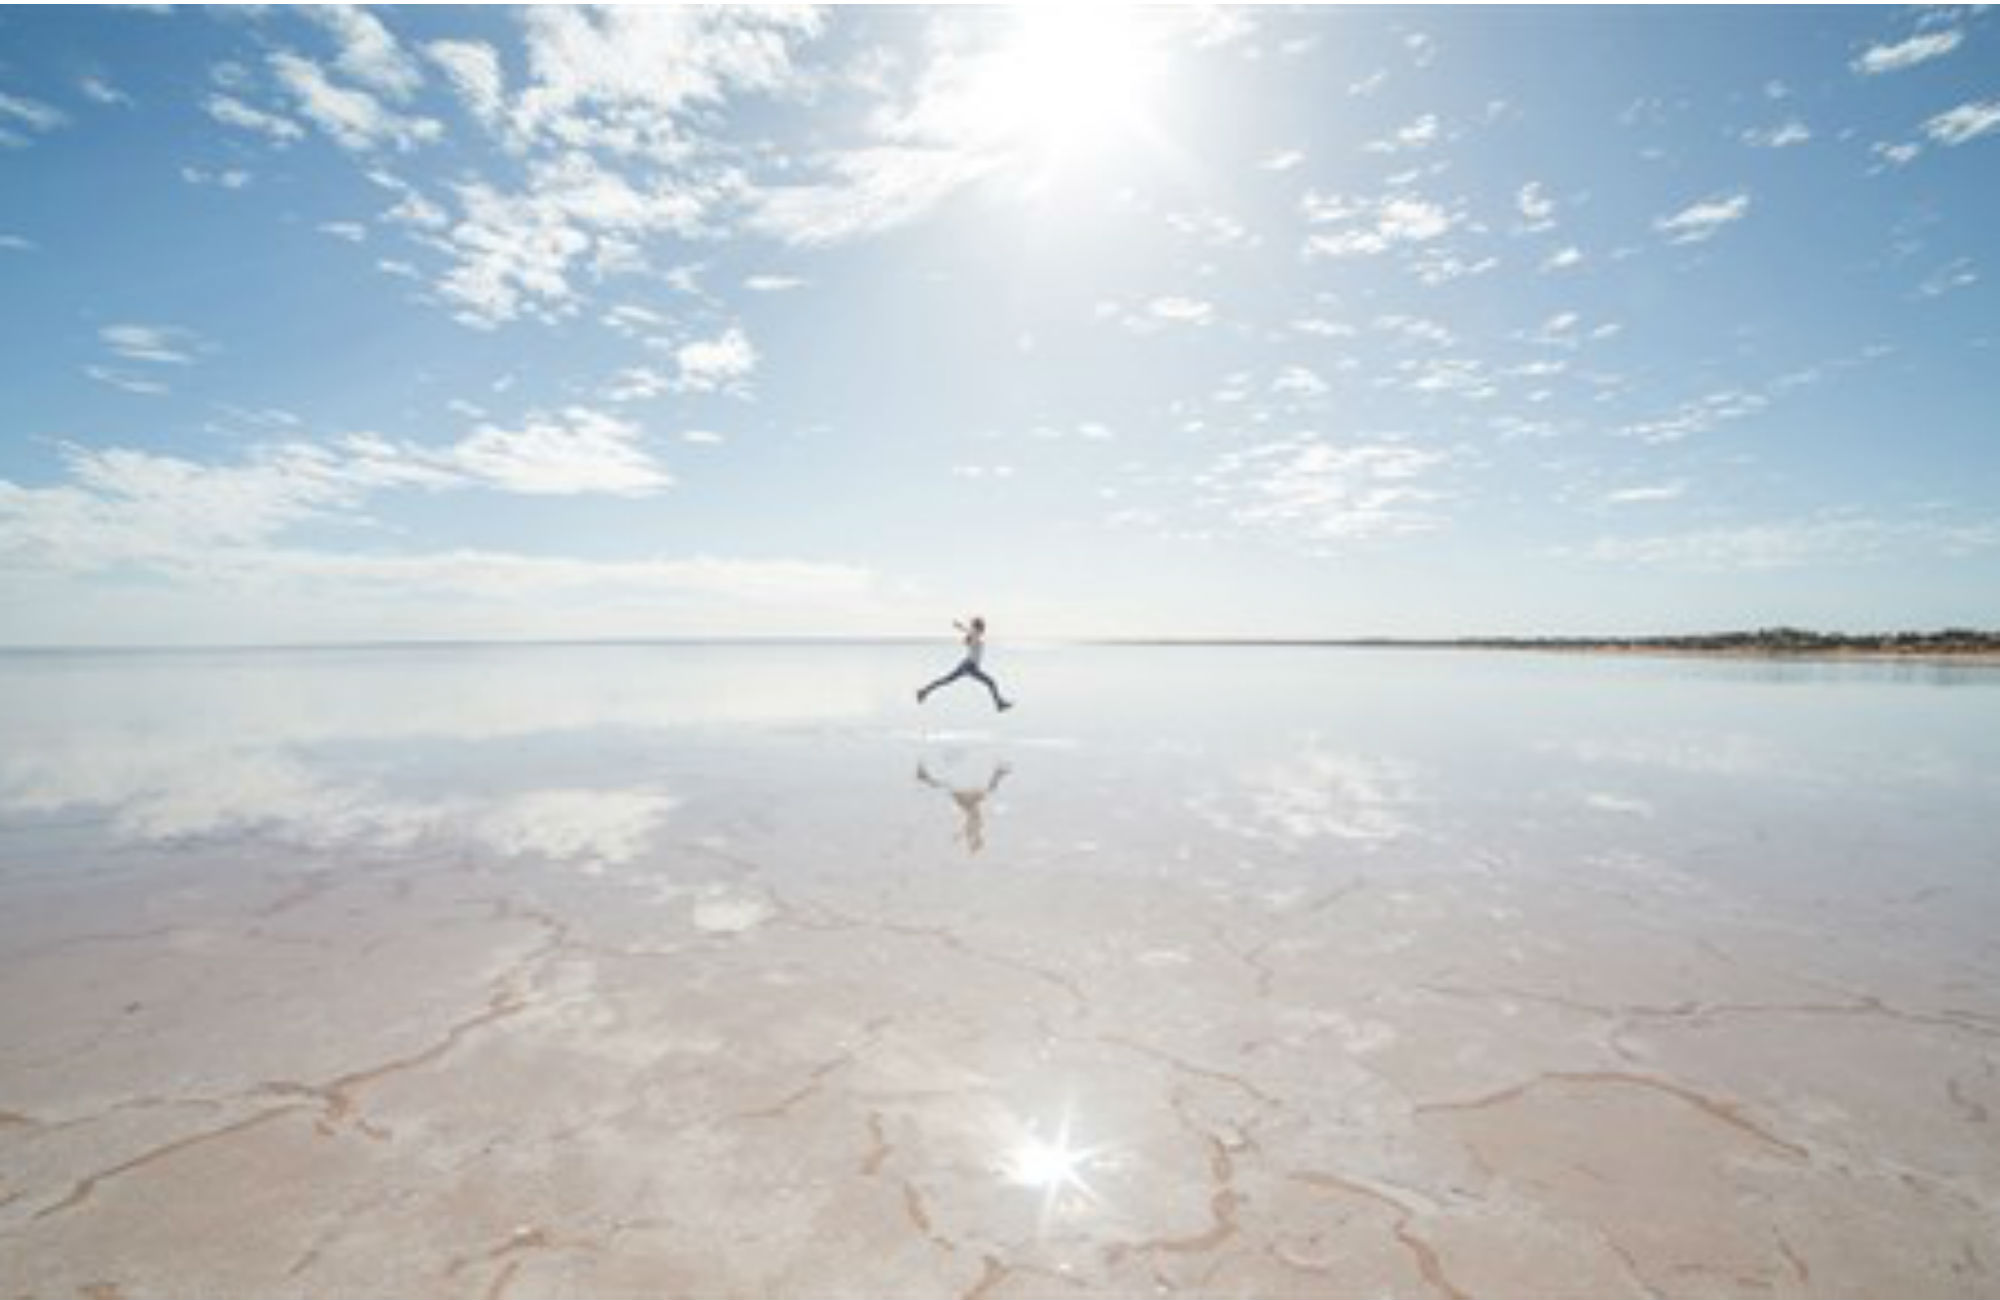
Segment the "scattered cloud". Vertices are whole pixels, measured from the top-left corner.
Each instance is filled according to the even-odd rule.
[[[1891,143],[1879,142],[1872,145],[1870,151],[1872,155],[1882,160],[1884,164],[1894,167],[1906,166],[1922,153],[1922,146],[1913,142]]]
[[[160,395],[171,391],[169,386],[160,382],[107,367],[93,364],[84,367],[84,372],[89,378],[129,393],[144,395]]]
[[[361,242],[367,238],[367,228],[358,222],[344,221],[323,222],[316,228],[321,232],[349,242]]]
[[[803,278],[771,274],[755,274],[744,278],[743,287],[751,292],[764,293],[774,293],[788,291],[802,287],[808,283]]]
[[[16,252],[30,252],[37,251],[39,247],[35,242],[24,237],[8,233],[0,233],[0,249]]]
[[[1931,118],[1923,124],[1923,130],[1934,141],[1945,146],[1957,146],[1992,133],[2000,127],[2000,100],[1968,101]]]
[[[1545,194],[1538,182],[1529,182],[1521,187],[1516,196],[1517,209],[1523,220],[1523,230],[1538,231],[1549,229],[1554,223],[1555,201]]]
[[[1367,152],[1392,153],[1423,149],[1438,142],[1441,137],[1440,123],[1436,115],[1427,113],[1400,127],[1388,137],[1368,142],[1363,147]]]
[[[253,179],[251,173],[243,169],[235,168],[212,171],[192,166],[183,166],[180,170],[181,178],[190,185],[213,186],[230,190],[240,190],[249,185]]]
[[[421,69],[379,19],[361,7],[346,4],[309,6],[302,12],[319,23],[334,35],[340,48],[335,65],[349,77],[400,102],[408,99],[422,85]]]
[[[1295,169],[1305,161],[1306,155],[1300,150],[1290,149],[1277,151],[1265,157],[1258,165],[1263,170],[1281,173]]]
[[[114,324],[100,329],[100,338],[113,352],[124,360],[153,363],[186,364],[191,362],[200,342],[192,332],[181,328],[135,324]]]
[[[813,182],[767,185],[753,192],[749,227],[798,247],[825,247],[876,235],[912,222],[934,210],[945,198],[995,171],[997,161],[949,147],[882,145],[848,150],[827,156],[821,163],[823,178]]]
[[[367,592],[413,600],[503,599],[510,605],[565,593],[649,601],[682,593],[759,603],[850,598],[867,593],[876,583],[871,571],[851,565],[779,558],[740,559],[706,556],[599,561],[465,549],[407,554],[308,550],[282,545],[289,531],[304,523],[342,519],[383,487],[463,485],[470,480],[439,468],[418,476],[406,450],[363,435],[339,449],[298,442],[260,448],[236,465],[205,465],[188,459],[120,449],[62,448],[70,480],[57,487],[24,488],[0,478],[0,570],[77,575],[129,567],[211,590],[217,583],[288,584],[318,600]],[[496,484],[547,482],[539,456],[520,457],[516,447],[501,457]],[[576,413],[568,411],[557,422],[578,425]]]
[[[1303,250],[1307,257],[1377,256],[1401,245],[1421,243],[1441,237],[1453,228],[1456,219],[1438,204],[1408,194],[1394,194],[1375,200],[1358,200],[1308,193],[1302,204],[1309,224],[1336,226],[1335,230],[1309,235]]]
[[[290,52],[282,51],[272,54],[269,65],[302,114],[345,149],[364,153],[387,145],[405,151],[441,138],[443,128],[434,119],[404,116],[388,108],[368,92],[334,84],[316,63]]]
[[[1724,197],[1712,197],[1696,203],[1676,213],[1655,220],[1654,229],[1677,244],[1703,243],[1725,227],[1742,219],[1749,211],[1751,200],[1746,192]]]
[[[1147,314],[1154,320],[1171,324],[1204,325],[1211,323],[1214,318],[1214,305],[1208,301],[1182,296],[1164,296],[1152,299],[1147,305]]]
[[[1603,499],[1606,504],[1616,505],[1668,501],[1680,499],[1684,495],[1688,485],[1684,479],[1670,482],[1650,485],[1636,486],[1615,490],[1606,494]]]
[[[256,108],[231,95],[213,93],[204,102],[204,110],[215,120],[223,124],[261,134],[276,143],[282,145],[302,138],[305,130],[291,119]]]
[[[521,138],[545,140],[569,148],[593,148],[672,161],[685,154],[690,144],[682,115],[719,104],[733,92],[781,92],[797,79],[791,58],[793,43],[816,36],[827,20],[812,8],[587,8],[546,6],[529,8],[523,16],[531,81],[516,102],[510,126]]]
[[[482,122],[492,124],[498,121],[504,109],[504,88],[497,52],[482,42],[461,40],[438,40],[424,46],[424,53],[443,70],[461,100],[475,117]]]
[[[29,98],[0,92],[0,147],[21,148],[31,143],[33,135],[50,133],[68,122],[67,115],[48,105]]]
[[[648,496],[671,486],[675,479],[643,449],[639,427],[623,418],[586,408],[572,407],[557,413],[531,415],[516,429],[485,425],[440,455],[415,457],[417,467],[442,467],[500,490],[531,495],[572,495],[590,493],[623,496]]]
[[[679,347],[674,354],[678,369],[677,390],[685,392],[744,392],[747,381],[756,368],[758,357],[756,350],[741,329],[732,327],[716,338],[690,342]]]
[[[439,243],[456,261],[436,286],[442,298],[460,308],[461,321],[487,327],[528,313],[549,319],[575,311],[580,297],[572,277],[578,269],[623,267],[637,253],[636,240],[656,232],[699,233],[707,197],[663,182],[653,190],[636,187],[623,171],[612,169],[581,152],[531,164],[524,189],[508,194],[477,180],[457,186],[461,213]]]
[[[1392,442],[1364,443],[1340,442],[1307,432],[1220,455],[1196,481],[1207,504],[1221,509],[1235,526],[1282,536],[1310,550],[1386,537],[1434,531],[1446,522],[1435,508],[1443,495],[1419,482],[1446,461],[1445,453]]]
[[[78,80],[78,89],[87,98],[98,104],[110,106],[130,106],[134,103],[131,97],[103,77],[96,75],[85,75]]]
[[[1754,147],[1776,149],[1799,146],[1812,140],[1812,132],[1804,122],[1795,117],[1773,127],[1746,130],[1741,137],[1745,143]]]
[[[1948,262],[1925,277],[1918,287],[1917,292],[1920,297],[1933,298],[1976,283],[1979,278],[1977,271],[1970,259],[1961,257]]]
[[[1940,31],[1916,35],[1895,44],[1872,46],[1852,62],[1853,70],[1864,75],[1874,75],[1903,70],[1948,54],[1958,47],[1964,37],[1957,29],[1945,29]]]
[[[1736,388],[1712,392],[1685,403],[1664,417],[1627,424],[1618,429],[1618,433],[1651,444],[1663,444],[1681,441],[1691,436],[1707,432],[1721,424],[1745,418],[1760,412],[1769,405],[1770,399],[1761,393]]]
[[[1581,250],[1573,246],[1566,246],[1551,253],[1540,265],[1540,269],[1545,272],[1569,269],[1579,265],[1585,260]]]

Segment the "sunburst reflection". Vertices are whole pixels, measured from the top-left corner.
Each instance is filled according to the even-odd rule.
[[[1037,1229],[1045,1234],[1056,1214],[1099,1204],[1100,1198],[1087,1176],[1092,1169],[1105,1163],[1109,1148],[1102,1145],[1080,1145],[1073,1136],[1071,1108],[1066,1105],[1053,1136],[1044,1136],[1031,1124],[1026,1134],[1013,1144],[1004,1161],[1005,1176],[1014,1184],[1042,1192]]]

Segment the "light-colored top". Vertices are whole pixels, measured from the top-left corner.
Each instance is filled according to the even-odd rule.
[[[964,642],[966,649],[965,660],[976,667],[980,664],[983,652],[983,632],[968,626],[965,630]]]

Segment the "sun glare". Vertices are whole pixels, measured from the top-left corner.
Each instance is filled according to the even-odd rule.
[[[1162,72],[1162,54],[1143,11],[1125,6],[1078,4],[1025,8],[1012,14],[1012,28],[985,60],[973,92],[976,114],[994,137],[1032,153],[1044,163],[1074,159],[1130,139],[1144,123],[1149,100]]]

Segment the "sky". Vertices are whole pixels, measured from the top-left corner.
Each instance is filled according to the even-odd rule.
[[[654,9],[5,7],[0,24],[0,645],[186,645],[422,639],[935,635],[974,612],[1007,638],[1636,635],[1786,625],[1858,631],[2000,623],[2000,15],[1977,8],[1123,8]]]

